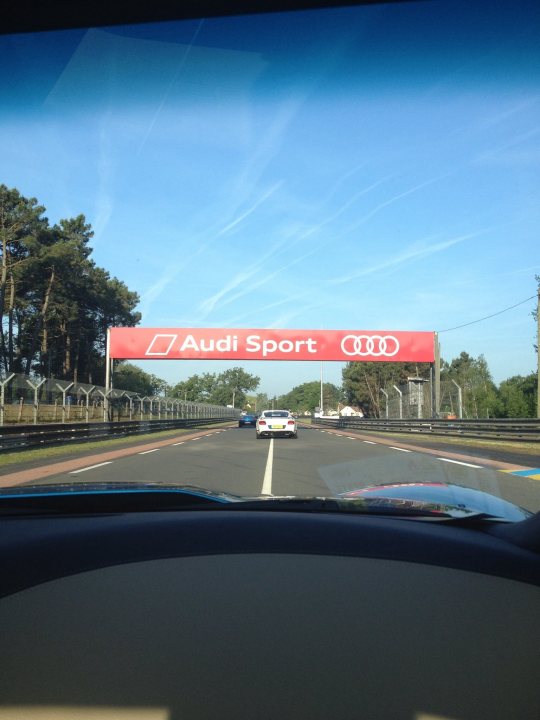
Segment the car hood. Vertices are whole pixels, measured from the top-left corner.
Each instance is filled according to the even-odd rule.
[[[484,492],[452,484],[436,483],[399,483],[376,485],[350,490],[337,496],[242,496],[192,485],[169,483],[142,483],[128,482],[86,483],[63,483],[20,486],[0,489],[0,510],[11,505],[21,508],[28,503],[46,505],[49,509],[72,504],[70,499],[82,507],[108,498],[117,509],[132,507],[135,500],[137,509],[184,508],[227,506],[242,509],[294,510],[299,512],[340,511],[362,514],[387,514],[413,517],[446,518],[460,519],[480,515],[508,522],[517,522],[530,517],[532,513],[502,499]]]

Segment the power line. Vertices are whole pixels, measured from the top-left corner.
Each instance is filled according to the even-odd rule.
[[[447,332],[461,328],[484,321],[506,312],[523,304],[529,301],[537,298],[537,295],[534,295],[524,300],[502,310],[479,319],[466,323],[450,328],[443,330],[437,331],[440,333]]]

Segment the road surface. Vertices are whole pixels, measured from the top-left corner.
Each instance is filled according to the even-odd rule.
[[[129,454],[118,457],[115,452],[79,458],[76,468],[71,462],[50,466],[46,477],[30,480],[39,483],[88,481],[95,482],[115,481],[181,483],[247,496],[280,495],[327,496],[372,485],[403,482],[441,482],[458,484],[488,492],[533,511],[540,511],[540,475],[532,471],[525,475],[523,469],[515,468],[521,475],[511,474],[509,467],[498,469],[489,461],[426,448],[407,448],[405,443],[386,438],[366,440],[363,435],[312,427],[300,427],[298,440],[284,438],[256,440],[255,429],[232,427],[206,428],[193,435],[156,443],[147,443],[140,448],[130,448]],[[21,474],[13,474],[13,484],[25,481]],[[1,476],[3,486],[10,484],[10,474]]]

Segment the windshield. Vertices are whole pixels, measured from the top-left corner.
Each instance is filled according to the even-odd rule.
[[[538,229],[540,222],[540,21],[537,3],[511,0],[492,4],[444,1],[432,3],[408,2],[7,35],[1,35],[0,188],[0,487],[8,489],[60,484],[72,488],[120,483],[183,485],[244,497],[343,497],[350,493],[409,487],[432,503],[440,488],[446,503],[464,504],[459,488],[484,492],[533,512],[540,510],[540,467],[537,376]]]

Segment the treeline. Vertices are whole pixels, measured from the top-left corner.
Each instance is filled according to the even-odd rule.
[[[513,376],[501,382],[499,386],[494,383],[486,360],[482,354],[476,359],[466,352],[461,352],[459,356],[448,362],[443,360],[441,364],[441,412],[457,412],[457,389],[452,381],[458,384],[462,391],[463,418],[516,417],[536,417],[537,379],[534,373],[524,376]],[[430,380],[430,364],[388,363],[348,363],[343,372],[343,389],[347,402],[361,407],[367,415],[374,417],[382,417],[384,405],[384,397],[380,390],[397,385],[404,385],[409,377],[418,377]]]
[[[0,338],[0,374],[14,372],[100,384],[104,384],[104,366],[106,331],[109,326],[135,326],[140,320],[140,314],[134,310],[139,301],[138,295],[92,260],[90,242],[94,232],[83,215],[62,220],[51,226],[42,207],[35,198],[24,198],[18,191],[0,184],[0,312],[2,319]]]
[[[294,387],[290,392],[278,398],[280,407],[301,413],[308,411],[312,413],[321,405],[321,390],[320,381],[311,381]],[[336,409],[339,403],[343,404],[344,397],[342,390],[332,383],[323,383],[323,408],[328,409]]]
[[[464,417],[477,418],[497,417],[502,418],[536,418],[537,378],[535,373],[524,376],[513,376],[501,382],[498,386],[494,383],[485,358],[481,355],[477,358],[471,357],[467,352],[463,352],[449,363],[443,361],[441,369],[441,382],[446,381],[450,383],[447,388],[441,390],[441,410],[448,409],[448,397],[451,390],[451,381],[454,380],[462,389]]]
[[[194,375],[169,388],[169,395],[186,401],[201,402],[206,402],[217,405],[232,405],[237,408],[244,408],[248,403],[246,392],[258,389],[260,378],[245,372],[241,367],[235,367],[218,374],[214,373],[205,373],[201,375]]]

